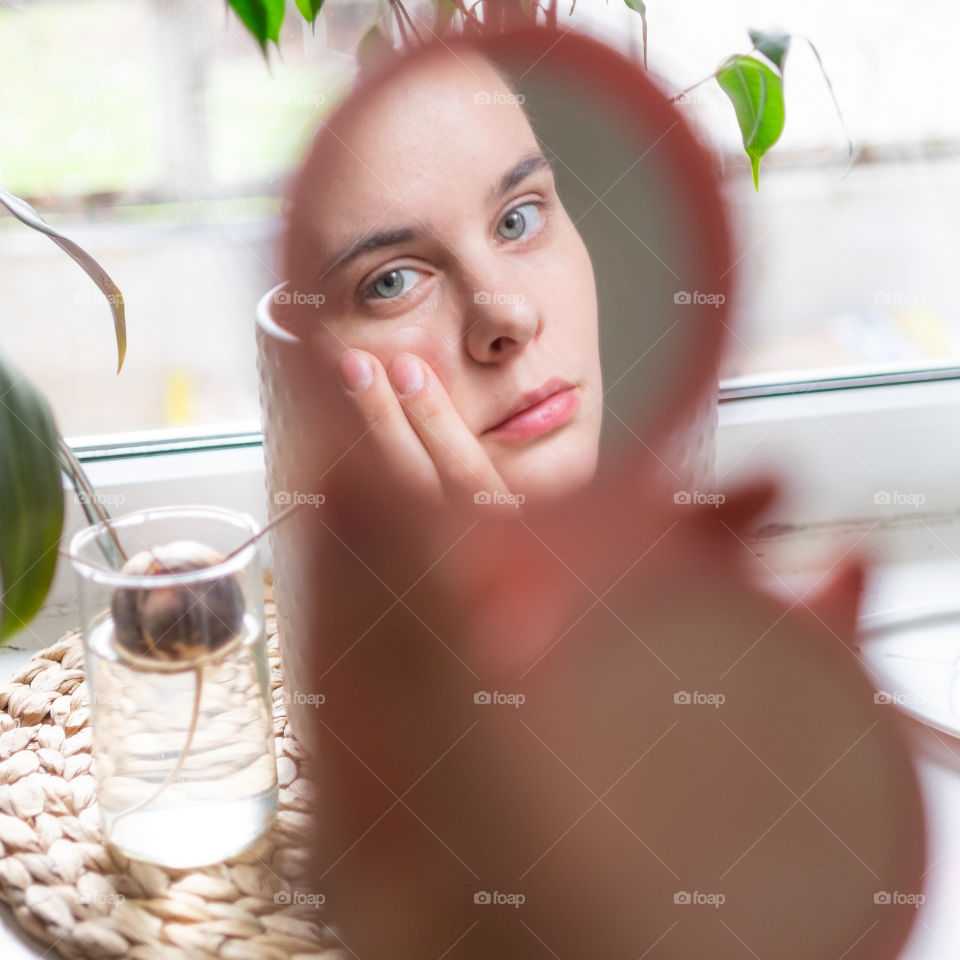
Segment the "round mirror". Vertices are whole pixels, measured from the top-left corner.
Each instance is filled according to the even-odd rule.
[[[263,304],[259,327],[266,430],[274,432],[273,464],[295,456],[315,480],[335,463],[355,463],[365,450],[389,443],[368,428],[375,413],[383,419],[398,354],[412,354],[427,366],[427,382],[447,405],[426,436],[421,414],[393,400],[397,428],[406,426],[410,472],[423,472],[423,446],[446,482],[466,462],[465,490],[502,485],[528,502],[581,488],[608,465],[620,470],[621,457],[682,471],[669,437],[688,423],[684,445],[694,476],[711,476],[716,372],[730,302],[732,273],[727,224],[710,158],[664,93],[638,66],[585,35],[527,29],[484,39],[454,39],[393,60],[368,73],[318,132],[291,192],[284,256],[287,283]],[[359,384],[370,378],[369,358],[374,357],[374,389],[345,395],[338,364]],[[295,438],[307,423],[310,437],[307,461]],[[285,390],[294,395],[288,411],[279,397]]]

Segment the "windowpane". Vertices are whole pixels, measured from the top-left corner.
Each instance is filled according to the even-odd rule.
[[[315,127],[352,81],[354,46],[377,12],[376,0],[340,0],[326,5],[313,32],[290,7],[278,55],[267,65],[254,42],[221,0],[36,0],[0,6],[0,182],[98,257],[125,293],[130,347],[123,372],[117,377],[110,312],[89,280],[51,242],[0,215],[0,351],[47,392],[65,435],[256,422],[258,414],[252,311],[262,293],[277,282],[276,244],[284,185]],[[763,164],[759,194],[753,190],[731,106],[713,82],[697,87],[678,104],[719,157],[738,231],[736,269],[742,278],[734,335],[721,374],[745,383],[957,364],[960,354],[960,294],[951,280],[960,250],[960,115],[950,108],[954,67],[946,47],[960,30],[960,9],[942,0],[920,0],[907,11],[887,0],[730,0],[648,0],[649,60],[672,95],[710,74],[725,55],[748,50],[747,27],[775,24],[814,40],[826,66],[855,148],[852,164],[840,123],[811,49],[795,38],[786,65],[786,130]],[[620,0],[578,0],[573,18],[563,3],[557,17],[640,56],[640,19]]]

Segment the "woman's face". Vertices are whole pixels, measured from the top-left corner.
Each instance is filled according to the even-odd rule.
[[[323,294],[299,312],[306,327],[297,334],[318,337],[336,360],[348,347],[373,352],[386,366],[400,351],[418,355],[435,370],[455,408],[512,492],[530,495],[559,494],[586,484],[596,470],[602,411],[596,289],[588,251],[557,196],[551,171],[522,108],[487,60],[446,55],[406,67],[401,75],[326,129],[293,198],[287,272],[293,290]]]

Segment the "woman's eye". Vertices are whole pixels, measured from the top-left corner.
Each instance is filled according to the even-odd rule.
[[[536,230],[541,220],[541,213],[536,203],[526,203],[511,210],[502,218],[498,227],[498,232],[501,237],[510,240],[517,239],[527,233],[527,224],[531,224],[531,232]]]
[[[367,287],[367,299],[381,298],[386,299],[394,298],[408,291],[413,284],[420,271],[410,268],[399,268],[387,272],[380,275]]]

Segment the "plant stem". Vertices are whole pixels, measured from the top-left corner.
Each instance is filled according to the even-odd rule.
[[[391,6],[398,29],[400,33],[403,46],[409,48],[410,44],[409,40],[403,20],[399,12],[397,4],[391,0]]]
[[[397,10],[399,10],[401,14],[406,20],[410,28],[420,45],[424,45],[424,41],[416,27],[416,26],[402,2],[402,0],[391,0]]]
[[[284,520],[295,511],[305,505],[304,503],[291,504],[275,518],[258,532],[235,548],[221,560],[216,565],[222,564],[245,549]],[[103,572],[112,573],[116,572],[117,567],[105,567],[92,561],[74,555],[62,549],[58,551],[59,555],[69,560]]]
[[[71,480],[87,518],[91,525],[103,522],[109,534],[109,539],[101,534],[98,538],[98,544],[104,556],[114,569],[119,569],[128,559],[110,522],[111,518],[96,496],[94,489],[82,466],[66,442],[61,435],[58,445],[58,452],[62,469]]]
[[[679,98],[686,95],[705,83],[709,82],[710,80],[715,79],[717,74],[713,73],[683,90],[672,98],[672,102],[677,102]]]
[[[181,770],[189,754],[197,728],[199,716],[202,687],[202,676],[203,666],[198,666],[195,671],[195,687],[192,713],[190,723],[182,749],[174,767],[166,778],[151,795],[127,809],[120,812],[114,819],[114,824],[120,819],[141,809],[154,801],[174,781]]]
[[[284,520],[290,515],[298,509],[306,505],[304,503],[296,503],[289,506],[265,526],[256,534],[230,552],[221,562],[228,560],[242,551]]]

